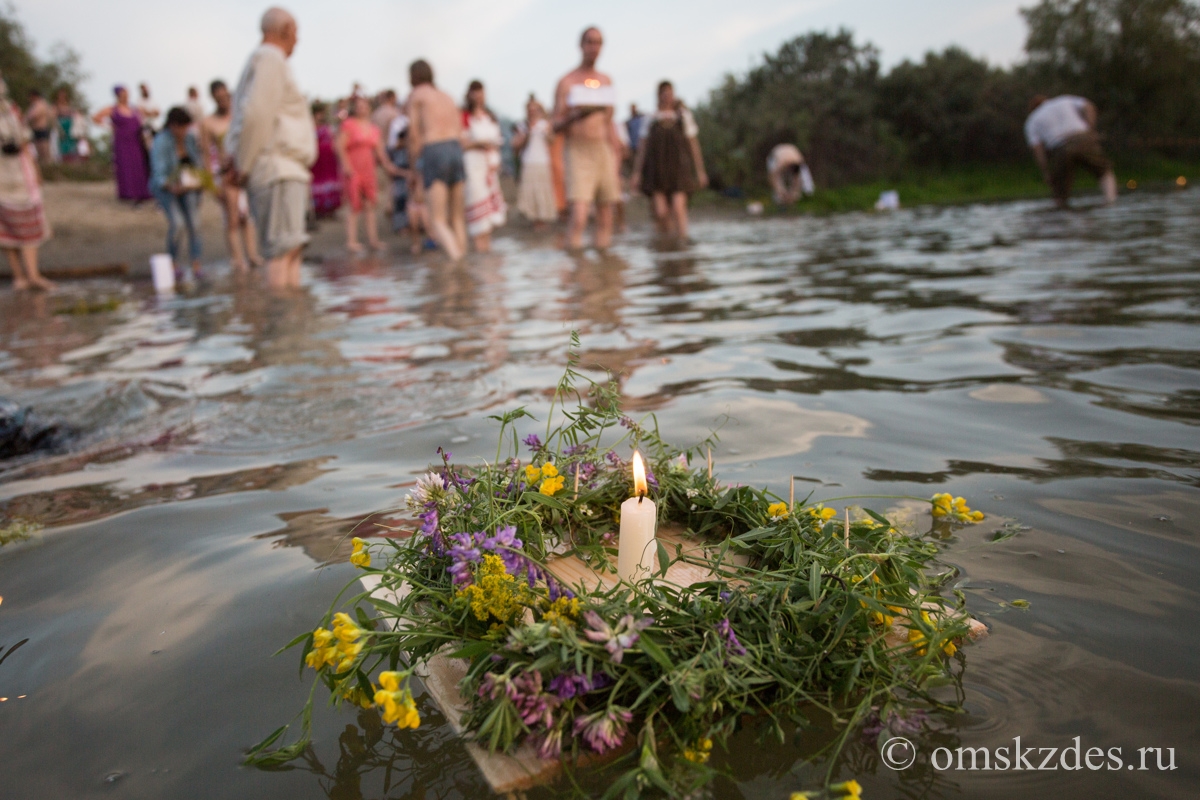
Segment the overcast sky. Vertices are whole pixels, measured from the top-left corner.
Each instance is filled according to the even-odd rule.
[[[1008,65],[1020,58],[1026,30],[1017,10],[1034,0],[610,0],[584,3],[577,0],[341,0],[292,0],[286,5],[300,20],[300,41],[292,63],[304,92],[326,98],[347,94],[356,79],[370,91],[391,87],[407,92],[407,64],[421,56],[433,63],[438,84],[458,97],[473,77],[485,81],[491,106],[500,113],[516,117],[530,91],[547,100],[558,77],[578,62],[578,38],[583,27],[598,24],[607,40],[598,66],[613,75],[623,107],[631,100],[649,107],[657,81],[670,77],[686,101],[695,104],[728,72],[740,73],[789,38],[811,30],[833,31],[843,26],[880,48],[885,67],[955,43],[995,64]],[[239,0],[209,0],[185,4],[152,0],[15,0],[16,13],[43,56],[59,40],[77,49],[90,76],[84,88],[92,108],[108,103],[112,84],[149,81],[156,101],[164,106],[182,101],[187,85],[205,86],[216,76],[235,83],[245,59],[258,40],[258,20],[265,7]]]

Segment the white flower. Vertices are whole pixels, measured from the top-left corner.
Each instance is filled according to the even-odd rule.
[[[440,474],[434,472],[430,472],[418,479],[416,484],[406,498],[405,506],[412,510],[424,510],[429,502],[440,503],[448,499],[450,495]]]
[[[699,494],[699,490],[692,488],[690,488],[685,491],[686,496],[690,499],[695,497]]]

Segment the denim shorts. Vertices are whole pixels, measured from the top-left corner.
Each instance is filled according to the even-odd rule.
[[[435,181],[440,181],[449,187],[464,181],[463,152],[459,140],[445,140],[424,146],[418,160],[425,188],[429,188]]]

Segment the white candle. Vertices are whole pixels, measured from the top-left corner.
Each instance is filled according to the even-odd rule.
[[[631,583],[649,577],[654,570],[656,550],[654,539],[656,524],[656,505],[645,496],[647,489],[644,466],[640,454],[635,451],[633,459],[634,495],[622,504],[619,538],[618,573],[620,579]]]

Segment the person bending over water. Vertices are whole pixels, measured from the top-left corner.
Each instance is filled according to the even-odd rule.
[[[213,190],[223,211],[226,239],[232,267],[239,272],[247,271],[248,263],[259,267],[263,263],[259,254],[256,239],[257,233],[249,213],[249,208],[245,190],[226,178],[224,150],[224,141],[230,125],[231,118],[232,96],[225,83],[219,79],[210,84],[210,94],[216,105],[216,111],[202,120],[200,124],[200,138],[202,155],[208,158],[213,180]]]
[[[783,142],[772,149],[767,160],[768,181],[771,187],[774,201],[779,205],[788,205],[797,201],[802,194],[812,194],[811,177],[808,173],[804,157],[795,145]]]
[[[591,203],[596,203],[595,247],[605,249],[611,244],[613,225],[613,204],[619,200],[620,192],[617,177],[617,155],[622,149],[614,123],[615,91],[610,77],[596,70],[595,65],[603,45],[603,37],[598,28],[590,27],[583,32],[580,42],[582,57],[580,66],[562,78],[556,88],[554,114],[554,131],[566,133],[565,151],[568,197],[571,207],[567,245],[569,249],[581,249]]]
[[[198,230],[198,210],[202,184],[199,172],[202,162],[196,138],[190,131],[193,121],[189,113],[182,107],[174,107],[169,110],[164,126],[152,141],[150,158],[151,172],[149,187],[168,220],[167,247],[178,275],[180,272],[180,249],[181,227],[186,230],[189,248],[190,280],[199,278],[201,242]]]
[[[1060,209],[1068,206],[1075,166],[1079,166],[1093,173],[1099,180],[1106,202],[1113,203],[1117,196],[1116,180],[1110,163],[1104,153],[1095,127],[1097,118],[1096,106],[1082,97],[1064,95],[1049,99],[1039,94],[1030,102],[1030,112],[1025,124],[1025,137],[1046,182],[1052,189],[1056,203]]]
[[[698,140],[699,131],[692,114],[676,97],[671,82],[663,81],[658,86],[658,110],[644,122],[638,137],[639,141],[632,177],[634,188],[638,188],[650,198],[660,233],[672,234],[685,241],[688,236],[688,196],[694,191],[707,185],[708,181]]]
[[[461,142],[463,128],[461,112],[451,97],[434,86],[432,68],[425,60],[417,60],[410,65],[411,94],[407,105],[410,119],[409,140],[410,159],[421,174],[426,196],[428,215],[427,221],[429,233],[451,259],[457,261],[463,257],[466,247],[463,152]]]

